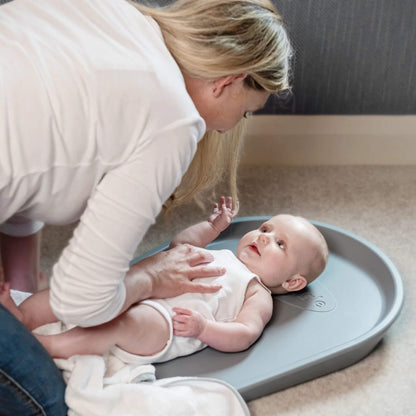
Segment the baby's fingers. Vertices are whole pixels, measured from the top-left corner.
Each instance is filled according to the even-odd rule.
[[[187,335],[187,331],[183,329],[177,328],[174,327],[173,331],[173,335],[175,336],[186,337]]]
[[[172,307],[173,312],[177,313],[178,314],[187,315],[189,316],[193,313],[188,309],[178,307],[174,307],[173,309]]]

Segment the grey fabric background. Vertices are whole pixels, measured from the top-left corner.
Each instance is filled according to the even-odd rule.
[[[268,114],[284,113],[289,114],[416,114],[416,1],[412,0],[273,0],[285,20],[295,51],[292,78],[293,94],[284,100],[273,97],[262,112]],[[173,0],[141,0],[150,5],[165,5]],[[0,0],[0,4],[9,1]]]
[[[294,74],[293,82],[294,100],[291,111],[297,114],[416,114],[416,2],[412,0],[296,0],[273,0],[286,22],[295,49]],[[275,108],[272,104],[270,110]]]

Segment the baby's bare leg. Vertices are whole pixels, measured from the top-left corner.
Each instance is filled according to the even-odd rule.
[[[132,307],[122,315],[107,323],[99,326],[87,328],[77,327],[63,333],[55,335],[35,335],[53,358],[68,358],[73,355],[79,354],[84,355],[88,354],[101,355],[105,353],[111,348],[116,345],[128,352],[139,355],[151,355],[161,350],[166,344],[169,338],[169,325],[160,313],[148,305],[143,305],[139,304]]]
[[[18,306],[15,303],[10,294],[10,282],[0,283],[0,303],[20,321],[25,325],[27,329],[32,330],[42,325],[49,323],[58,321],[58,320],[53,313],[49,303],[49,289],[33,294],[26,299]]]
[[[93,327],[85,328],[79,327],[75,327],[62,333],[50,335],[40,335],[35,332],[34,334],[39,341],[53,358],[68,358],[74,355],[101,355],[108,351],[115,343],[117,339],[119,330],[118,317],[116,319],[108,323]]]
[[[26,327],[30,330],[32,330],[39,327],[39,326],[58,321],[51,308],[49,300],[50,294],[50,289],[45,289],[34,294],[26,299],[19,305],[19,309],[24,317],[24,323]]]
[[[10,283],[6,282],[5,283],[1,282],[0,283],[0,304],[1,304],[20,321],[24,324],[24,318],[23,314],[15,303],[11,296],[10,291]]]
[[[146,356],[147,355],[152,355],[162,350],[166,345],[170,337],[170,327],[164,316],[156,309],[149,305],[140,303],[131,307],[124,315],[123,324],[124,328],[121,336],[116,344],[122,349],[133,354]]]

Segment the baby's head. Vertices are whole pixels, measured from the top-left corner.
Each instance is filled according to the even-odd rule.
[[[301,290],[321,274],[326,265],[328,257],[328,249],[325,239],[316,227],[304,218],[285,214],[281,214],[273,217],[264,223],[257,229],[249,232],[242,237],[237,248],[237,256],[246,266],[250,270],[258,276],[264,284],[275,294],[279,294]]]

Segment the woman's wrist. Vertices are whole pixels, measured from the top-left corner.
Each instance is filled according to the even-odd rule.
[[[126,292],[125,301],[121,312],[123,312],[131,306],[136,303],[142,300],[147,299],[152,297],[152,293],[153,287],[151,276],[146,272],[145,268],[141,263],[137,263],[131,266],[125,277],[124,282]]]

